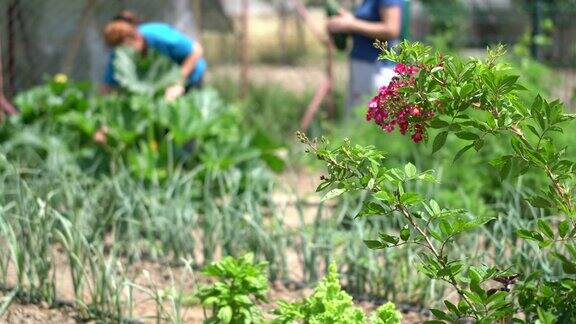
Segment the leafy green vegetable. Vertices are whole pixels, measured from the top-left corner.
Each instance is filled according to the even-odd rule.
[[[305,323],[329,323],[342,324],[365,323],[365,316],[361,309],[354,307],[351,296],[342,290],[339,280],[338,272],[334,263],[329,266],[328,274],[319,282],[312,295],[302,301],[292,303],[282,302],[278,302],[279,307],[275,312],[278,316],[274,323],[291,323],[295,321],[302,321]]]
[[[207,267],[202,271],[205,275],[218,280],[214,284],[202,287],[196,295],[201,301],[203,306],[210,306],[212,309],[212,316],[207,319],[206,323],[263,323],[263,315],[256,303],[260,301],[265,301],[268,288],[268,281],[265,274],[267,263],[263,262],[255,263],[253,254],[248,254],[238,259],[227,257],[218,262],[214,263]]]
[[[113,62],[115,79],[117,80],[121,87],[132,93],[153,96],[164,91],[168,87],[178,82],[181,74],[178,65],[173,62],[168,58],[149,48],[145,56],[142,56],[132,49],[127,47],[119,47],[114,52],[114,58]]]

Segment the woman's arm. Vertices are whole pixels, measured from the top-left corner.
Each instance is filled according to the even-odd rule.
[[[384,41],[397,38],[400,36],[401,30],[402,10],[400,6],[391,6],[389,7],[382,7],[380,10],[381,21],[377,22],[363,21],[365,20],[357,19],[351,12],[341,9],[340,11],[340,15],[330,18],[327,25],[330,32],[337,33],[352,33],[364,35],[364,36]]]
[[[169,101],[174,100],[182,95],[185,91],[184,85],[191,74],[194,70],[198,62],[203,56],[203,48],[198,42],[194,42],[193,46],[193,50],[184,60],[181,65],[181,81],[177,84],[167,88],[164,97]]]
[[[181,65],[181,71],[183,84],[187,80],[190,75],[194,70],[198,61],[203,57],[204,51],[202,46],[198,42],[194,42],[193,51],[189,56],[185,58]]]

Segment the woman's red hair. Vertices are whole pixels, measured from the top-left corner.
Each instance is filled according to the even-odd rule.
[[[107,45],[111,47],[115,47],[121,45],[128,39],[136,37],[137,30],[135,25],[125,21],[115,20],[106,25],[104,29],[104,38]]]

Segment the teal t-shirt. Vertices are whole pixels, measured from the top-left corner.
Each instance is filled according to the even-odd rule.
[[[137,29],[143,36],[146,42],[147,46],[168,57],[180,65],[193,51],[194,44],[193,40],[178,31],[168,24],[155,22],[140,24]],[[197,63],[195,68],[188,78],[186,85],[194,85],[200,82],[207,68],[207,63],[203,57]],[[114,68],[113,63],[114,55],[111,51],[108,64],[105,72],[104,83],[113,86],[117,86],[118,84],[114,77]]]

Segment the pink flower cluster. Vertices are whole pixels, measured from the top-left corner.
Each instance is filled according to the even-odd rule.
[[[401,134],[405,135],[408,131],[412,133],[411,139],[417,143],[424,139],[425,131],[424,122],[434,116],[433,111],[425,111],[421,107],[409,103],[405,95],[405,91],[400,91],[415,84],[414,75],[419,72],[419,67],[402,64],[397,64],[395,68],[396,75],[388,85],[381,88],[378,93],[369,103],[366,117],[367,121],[373,121],[379,126],[387,132],[391,132],[398,126]]]

